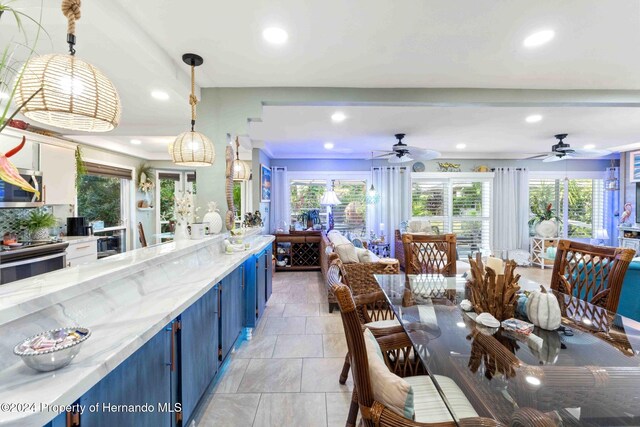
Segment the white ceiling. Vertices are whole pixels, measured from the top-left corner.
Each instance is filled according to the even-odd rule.
[[[420,107],[386,106],[364,107],[355,106],[339,107],[265,106],[262,121],[250,123],[251,139],[264,141],[266,149],[276,158],[369,158],[372,150],[390,150],[395,141],[394,133],[406,133],[405,144],[441,151],[445,157],[462,158],[522,158],[529,154],[549,151],[555,142],[553,135],[560,133],[569,133],[566,142],[579,149],[590,143],[601,149],[618,149],[640,142],[640,109],[620,107]],[[330,116],[337,111],[343,112],[348,118],[340,123],[333,123]],[[537,123],[527,123],[524,118],[534,114],[542,114],[543,120]],[[334,150],[325,150],[323,144],[328,141],[334,142]],[[457,151],[456,144],[466,144],[466,149]]]
[[[100,68],[114,81],[123,101],[123,117],[120,127],[108,135],[76,137],[80,140],[147,158],[164,158],[166,139],[187,129],[190,109],[187,100],[189,88],[188,68],[179,57],[190,50],[204,56],[205,64],[197,70],[197,83],[202,87],[283,86],[327,87],[460,87],[547,89],[640,89],[640,55],[635,54],[640,43],[640,0],[509,0],[435,0],[301,1],[297,0],[259,1],[192,0],[179,2],[164,0],[83,1],[81,20],[77,22],[78,55]],[[266,140],[277,156],[294,157],[300,150],[296,144],[328,138],[356,141],[354,147],[343,148],[360,152],[363,138],[385,146],[400,124],[408,134],[414,126],[416,139],[421,131],[424,145],[467,138],[469,147],[494,140],[493,135],[510,136],[503,139],[541,142],[574,123],[576,137],[590,133],[590,138],[636,142],[631,133],[590,124],[584,117],[595,116],[603,123],[617,123],[622,130],[639,121],[631,111],[621,114],[634,122],[622,121],[620,109],[601,110],[566,109],[558,126],[538,127],[540,134],[521,133],[504,121],[501,113],[460,110],[450,113],[468,129],[460,129],[444,118],[447,109],[431,113],[433,120],[420,119],[424,107],[406,107],[400,118],[395,109],[378,109],[376,114],[364,114],[359,128],[335,136],[330,126],[325,134],[300,133],[315,128],[320,117],[310,112],[307,122],[287,122],[281,133],[270,133],[270,109],[265,112],[264,130],[252,126],[257,138]],[[42,37],[37,49],[39,53],[66,52],[66,19],[61,15],[59,0],[45,0],[42,22],[50,37]],[[533,49],[523,48],[522,39],[539,29],[553,28],[557,36],[549,44]],[[262,41],[261,32],[266,26],[280,26],[289,32],[289,41],[283,46],[271,46]],[[12,4],[35,17],[39,13],[40,0],[21,0]],[[171,100],[162,103],[149,97],[152,89],[166,90]],[[4,31],[10,20],[6,15],[2,17],[1,47],[13,31]],[[469,125],[486,112],[485,124]],[[499,149],[519,150],[518,144],[507,144]],[[142,146],[130,146],[132,137],[143,141]],[[379,117],[381,110],[395,115]],[[292,142],[288,149],[282,141]]]

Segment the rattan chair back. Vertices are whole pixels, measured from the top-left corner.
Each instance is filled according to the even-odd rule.
[[[456,238],[455,234],[436,235],[427,235],[405,234],[402,237],[404,247],[405,263],[405,270],[407,274],[441,274],[445,276],[455,276],[457,271],[456,268]]]

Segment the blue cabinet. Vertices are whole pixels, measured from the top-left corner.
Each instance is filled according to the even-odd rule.
[[[221,360],[225,359],[242,330],[244,322],[244,315],[245,311],[244,302],[244,265],[243,264],[223,279],[219,286],[220,290],[220,336]]]
[[[245,283],[246,287],[245,294],[246,313],[245,314],[245,326],[251,328],[256,326],[258,320],[263,314],[272,291],[271,247],[268,248],[255,255],[248,259],[245,263],[246,278]]]
[[[272,276],[273,272],[272,259],[272,247],[270,244],[265,250],[265,264],[266,284],[265,299],[265,303],[268,301],[272,293]]]
[[[218,349],[219,345],[218,326],[218,306],[219,290],[217,285],[180,315],[179,349],[180,359],[180,399],[184,424],[187,426],[200,399],[215,376],[218,368]]]
[[[256,283],[257,309],[256,316],[258,319],[263,315],[266,305],[266,270],[266,261],[265,263],[266,255],[264,251],[257,255],[256,262]]]
[[[175,329],[172,322],[167,328],[157,334],[144,345],[80,398],[80,405],[88,405],[99,404],[99,411],[85,411],[80,418],[81,425],[93,427],[132,426],[143,427],[171,427],[176,421],[176,412],[169,412],[174,408],[171,396],[171,368],[176,369],[175,342],[172,346]],[[116,410],[114,405],[152,405],[151,409],[128,412],[121,409]]]

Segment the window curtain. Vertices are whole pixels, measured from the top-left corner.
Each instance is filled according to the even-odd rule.
[[[370,229],[374,231],[377,235],[384,234],[386,242],[390,242],[391,256],[395,256],[395,250],[393,242],[395,230],[399,228],[400,222],[409,220],[410,216],[411,200],[411,175],[409,170],[403,167],[373,167],[372,172],[373,184],[380,195],[380,199],[378,203],[370,207]]]
[[[526,169],[506,168],[497,168],[495,172],[493,189],[494,193],[493,199],[492,226],[492,250],[495,256],[502,258],[508,257],[508,250],[529,250],[529,228],[528,224],[529,216],[529,174]]]
[[[283,224],[286,232],[290,225],[290,203],[288,191],[287,167],[272,167],[272,184],[270,213],[269,217],[271,230],[273,231]]]

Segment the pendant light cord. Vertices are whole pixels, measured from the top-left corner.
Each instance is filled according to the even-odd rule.
[[[235,140],[236,146],[236,160],[239,161],[239,139],[237,135]]]
[[[191,106],[191,131],[194,132],[194,130],[196,119],[196,107],[198,100],[195,94],[195,65],[193,62],[191,65],[191,93],[189,99],[189,103]]]
[[[74,47],[76,43],[75,31],[76,21],[81,18],[81,9],[80,11],[81,0],[62,0],[62,12],[68,21],[67,38],[67,42],[69,45],[69,51],[72,56],[75,55],[76,51]]]

